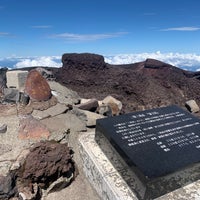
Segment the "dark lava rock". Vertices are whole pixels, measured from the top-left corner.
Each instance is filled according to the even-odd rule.
[[[7,200],[16,195],[17,193],[16,184],[15,186],[15,181],[16,177],[15,177],[14,173],[11,173],[6,176],[0,176],[0,200]]]
[[[27,155],[26,160],[24,164],[19,171],[18,174],[19,179],[20,179],[22,183],[23,181],[26,186],[30,184],[36,183],[42,188],[46,189],[51,183],[55,181],[60,177],[62,176],[67,177],[71,177],[71,175],[75,175],[72,177],[75,177],[77,173],[77,170],[75,166],[75,163],[72,158],[72,151],[68,146],[67,144],[61,144],[54,141],[43,141],[38,143],[37,143],[30,149],[30,153]]]
[[[91,54],[80,54],[63,54],[63,66],[55,71],[54,72],[57,81],[69,88],[76,91],[82,98],[96,98],[100,100],[104,99],[107,95],[111,95],[122,102],[123,106],[123,112],[130,112],[170,105],[175,104],[184,107],[185,103],[188,99],[194,99],[200,106],[200,81],[198,80],[199,74],[191,72],[185,71],[169,64],[153,59],[148,59],[145,61],[132,64],[122,65],[112,65],[105,63],[102,57]],[[86,61],[88,57],[90,61]],[[91,65],[87,64],[89,63],[94,63]]]
[[[25,87],[25,91],[29,96],[32,99],[38,101],[44,101],[49,100],[51,96],[52,96],[50,87],[45,78],[36,70],[31,70],[28,75],[26,80]]]
[[[62,57],[62,62],[64,67],[69,69],[70,68],[76,66],[76,70],[77,69],[83,70],[83,68],[98,69],[104,69],[106,67],[106,63],[104,61],[104,57],[100,55],[94,54],[84,53],[80,54],[73,53],[69,54],[64,54]]]
[[[0,94],[3,94],[3,89],[6,88],[6,81],[7,83],[6,78],[6,73],[8,69],[6,68],[1,68],[0,71]]]

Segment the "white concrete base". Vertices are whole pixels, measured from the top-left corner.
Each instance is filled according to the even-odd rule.
[[[84,171],[87,177],[102,199],[103,200],[137,200],[141,199],[145,192],[145,187],[129,168],[114,152],[111,148],[105,150],[109,152],[105,155],[109,154],[109,158],[112,158],[112,164],[110,161],[104,154],[99,146],[96,142],[94,138],[95,132],[86,132],[81,135],[79,139],[80,152],[82,157],[84,167]],[[158,200],[200,200],[200,180],[192,183],[169,193],[155,199]],[[107,141],[105,140],[101,146],[101,148],[104,144],[107,149]],[[135,194],[137,190],[137,195]]]
[[[8,89],[10,87],[18,89],[19,91],[23,91],[24,87],[25,87],[25,83],[28,73],[28,71],[16,70],[12,71],[8,71],[6,74],[7,81],[7,85]]]

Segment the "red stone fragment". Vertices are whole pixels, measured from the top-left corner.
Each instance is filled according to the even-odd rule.
[[[26,80],[25,87],[25,91],[29,96],[32,99],[38,101],[44,101],[49,100],[52,94],[51,95],[51,90],[49,85],[45,78],[36,70],[31,70],[28,75]]]
[[[44,125],[38,120],[34,118],[30,115],[28,115],[26,116],[21,118],[20,121],[20,125],[18,135],[19,139],[23,139],[21,140],[28,139],[33,139],[37,140],[44,139],[49,139],[47,138],[51,135],[50,134],[48,130],[45,125]]]

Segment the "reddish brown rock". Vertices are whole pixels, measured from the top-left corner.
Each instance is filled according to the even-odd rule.
[[[36,70],[31,70],[28,75],[26,80],[25,87],[25,92],[29,95],[31,99],[38,101],[45,101],[50,99],[51,95],[51,90],[49,85],[44,77]]]
[[[45,125],[44,125],[38,120],[34,118],[30,115],[29,115],[25,117],[21,117],[20,122],[20,126],[18,136],[21,139],[47,139],[50,135],[50,134],[48,130]]]
[[[27,155],[26,160],[24,164],[18,172],[18,176],[24,183],[25,184],[32,184],[36,183],[42,188],[47,188],[51,183],[55,181],[60,177],[71,177],[71,176],[75,177],[78,173],[76,167],[75,168],[75,163],[72,158],[72,154],[73,154],[72,150],[69,148],[67,144],[61,144],[54,141],[43,141],[38,143],[37,143],[30,149],[30,153]]]
[[[103,99],[106,95],[111,95],[123,103],[123,107],[121,113],[128,112],[126,113],[147,109],[155,108],[175,104],[185,108],[185,102],[189,99],[195,99],[196,103],[200,106],[200,72],[189,72],[160,61],[152,59],[148,59],[142,62],[124,65],[113,65],[105,63],[102,57],[89,54],[72,54],[74,55],[64,54],[62,58],[63,66],[54,71],[56,79],[59,83],[75,91],[83,98],[92,98]],[[88,64],[88,57],[90,62]]]

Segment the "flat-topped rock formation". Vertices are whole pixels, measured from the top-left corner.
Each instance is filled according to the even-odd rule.
[[[54,74],[58,82],[78,92],[79,95],[86,98],[94,98],[101,99],[110,94],[120,100],[121,100],[124,106],[124,111],[128,112],[163,106],[172,104],[176,104],[183,107],[187,100],[194,99],[200,104],[200,96],[199,98],[200,90],[199,73],[185,71],[169,64],[153,59],[148,59],[145,61],[137,63],[124,65],[112,65],[105,63],[102,56],[94,54],[64,54],[62,58],[63,66],[60,68],[54,70]]]

